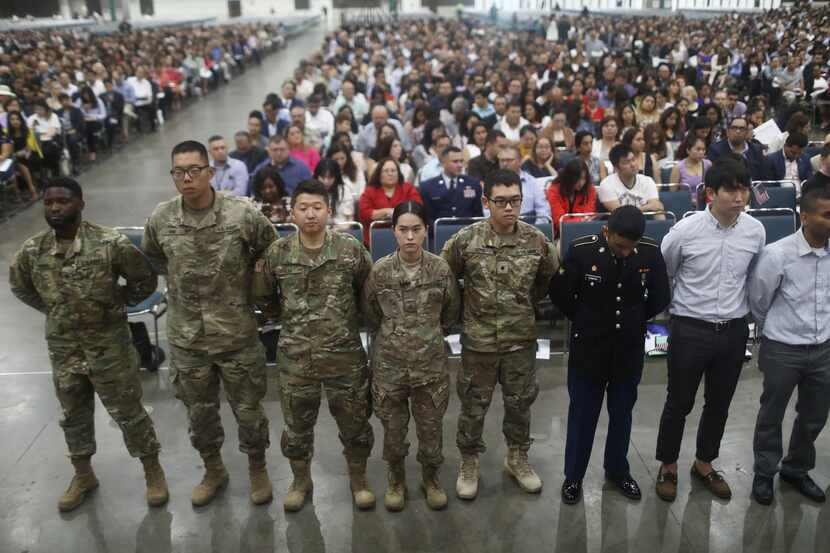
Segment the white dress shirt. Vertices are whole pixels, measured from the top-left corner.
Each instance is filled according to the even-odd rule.
[[[733,225],[727,228],[722,227],[707,207],[705,211],[701,211],[683,219],[673,226],[661,243],[661,249],[672,284],[673,295],[669,310],[672,315],[694,318],[710,322],[718,322],[745,317],[749,312],[747,281],[765,244],[765,230],[761,222],[751,216],[741,213]]]
[[[822,248],[812,248],[801,231],[795,233],[771,244],[764,249],[749,283],[749,298],[751,310],[757,322],[762,328],[762,336],[789,345],[820,345],[830,340],[830,254],[830,248],[826,245]]]

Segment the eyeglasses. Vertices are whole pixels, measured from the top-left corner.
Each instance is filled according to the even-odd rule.
[[[184,179],[185,175],[189,176],[191,179],[195,179],[199,177],[203,171],[209,168],[209,165],[205,165],[203,166],[195,166],[184,169],[180,168],[176,168],[170,171],[171,176],[172,175],[173,179],[179,181]]]
[[[738,131],[742,132],[747,130],[748,127],[746,126],[736,126],[732,125],[728,128],[731,130]]]
[[[514,208],[519,208],[522,203],[522,196],[505,199],[506,198],[492,198],[487,196],[488,200],[493,203],[496,207],[501,208],[499,209],[506,207],[507,204]]]

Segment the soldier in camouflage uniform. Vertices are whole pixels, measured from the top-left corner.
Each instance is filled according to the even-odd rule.
[[[158,461],[159,444],[153,424],[141,402],[142,393],[137,353],[133,347],[126,317],[126,306],[139,303],[156,289],[157,279],[148,262],[124,235],[114,230],[82,221],[83,200],[80,185],[72,179],[58,178],[47,184],[44,197],[45,217],[52,230],[42,232],[26,241],[16,255],[10,269],[11,290],[17,298],[46,315],[46,336],[53,373],[53,381],[63,414],[60,422],[76,474],[58,503],[60,511],[69,511],[79,506],[98,483],[89,460],[96,451],[94,429],[94,396],[96,392],[110,415],[120,427],[130,456],[141,458],[145,471],[148,504],[159,507],[168,501],[168,491],[164,473]]]
[[[461,499],[473,499],[478,494],[479,454],[485,451],[482,435],[484,421],[496,384],[501,384],[505,410],[503,428],[509,451],[504,464],[506,470],[527,493],[535,493],[541,490],[542,482],[528,463],[527,452],[530,446],[530,408],[538,393],[535,370],[536,336],[535,305],[546,294],[549,281],[560,265],[553,246],[537,228],[518,220],[522,197],[521,184],[515,172],[499,170],[488,176],[485,182],[483,204],[490,212],[489,218],[462,229],[445,244],[442,255],[456,276],[464,279],[462,351],[462,368],[456,381],[462,408],[458,423],[457,444],[463,456],[456,491]]]
[[[373,432],[368,420],[371,413],[368,368],[359,333],[359,292],[371,268],[371,259],[362,244],[349,235],[327,230],[326,225],[330,212],[325,187],[317,181],[303,181],[292,195],[292,214],[300,232],[281,238],[268,249],[256,287],[257,302],[268,316],[279,312],[282,325],[278,354],[280,373],[280,396],[285,425],[281,441],[282,452],[290,461],[294,478],[284,502],[285,510],[300,511],[311,488],[310,463],[313,453],[314,429],[324,387],[332,415],[337,423],[349,469],[351,488],[356,505],[363,510],[374,507],[375,499],[365,479],[366,462],[373,445]]]
[[[171,173],[180,195],[157,206],[146,224],[142,249],[168,278],[168,335],[171,353],[170,372],[176,395],[187,407],[191,443],[205,461],[205,477],[193,491],[191,499],[194,506],[206,505],[229,480],[220,452],[224,437],[219,411],[219,387],[221,381],[238,424],[239,449],[248,455],[252,503],[263,504],[272,500],[272,487],[266,470],[265,451],[270,446],[268,421],[261,403],[266,391],[265,355],[258,337],[251,295],[251,284],[255,261],[277,237],[270,222],[246,200],[214,191],[210,184],[213,174],[204,144],[188,140],[173,148]]]
[[[412,200],[397,205],[393,211],[392,222],[399,249],[375,264],[364,286],[363,309],[369,324],[375,328],[371,359],[373,407],[384,428],[384,458],[389,464],[389,485],[383,502],[389,511],[398,511],[404,508],[406,491],[404,466],[409,447],[406,438],[410,415],[410,404],[415,420],[419,446],[417,459],[422,464],[422,484],[429,508],[440,509],[447,505],[447,497],[439,482],[438,471],[443,462],[442,445],[442,423],[449,401],[449,384],[447,352],[444,336],[457,320],[460,303],[457,280],[443,259],[422,249],[427,229],[423,205]]]

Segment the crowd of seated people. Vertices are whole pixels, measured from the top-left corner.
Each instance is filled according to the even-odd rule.
[[[431,20],[348,25],[328,34],[321,48],[300,62],[293,75],[252,110],[230,156],[247,162],[253,184],[263,167],[276,167],[285,195],[310,175],[324,175],[336,207],[335,222],[358,221],[367,229],[372,222],[387,218],[396,204],[404,200],[422,201],[422,183],[429,181],[428,209],[460,216],[480,215],[469,207],[469,198],[481,198],[480,181],[497,168],[514,169],[520,176],[525,197],[522,214],[550,216],[558,232],[559,218],[568,213],[594,213],[632,202],[645,211],[662,211],[657,185],[686,184],[693,194],[713,161],[725,155],[738,155],[747,165],[754,180],[803,181],[818,168],[817,147],[809,148],[809,136],[827,130],[830,114],[813,108],[812,98],[826,96],[830,9],[805,7],[691,21],[677,16],[653,18],[555,15],[526,29],[495,28],[480,20]],[[776,137],[755,136],[754,129],[773,119],[780,130]],[[461,172],[453,171],[460,151]],[[463,189],[454,194],[462,175]]]
[[[0,155],[0,184],[10,184],[20,200],[22,189],[32,199],[38,199],[41,179],[62,174],[76,175],[97,160],[99,152],[122,146],[129,141],[131,130],[148,133],[179,111],[186,100],[205,95],[284,43],[282,26],[268,23],[204,27],[160,28],[150,30],[123,29],[109,34],[93,34],[87,30],[10,32],[0,35],[0,134],[3,144]]]

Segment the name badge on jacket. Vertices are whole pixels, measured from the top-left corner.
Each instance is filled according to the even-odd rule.
[[[476,195],[475,190],[471,188],[473,187],[467,186],[466,186],[463,191],[463,195],[465,199],[472,199],[476,197]]]

